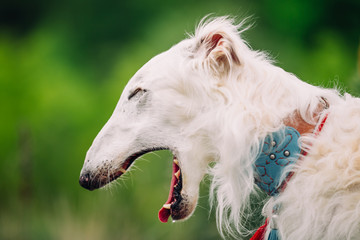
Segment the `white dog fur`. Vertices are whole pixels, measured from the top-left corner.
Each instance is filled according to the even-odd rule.
[[[112,176],[119,170],[127,157],[144,149],[170,149],[179,161],[183,184],[181,195],[183,199],[182,214],[178,219],[188,218],[193,212],[197,202],[200,182],[207,172],[212,176],[210,201],[216,204],[217,225],[222,235],[237,236],[248,232],[241,224],[244,212],[249,206],[250,195],[258,190],[254,182],[254,163],[266,135],[279,129],[284,125],[283,120],[297,110],[304,120],[315,125],[319,122],[312,115],[318,105],[320,96],[325,98],[330,106],[321,116],[329,115],[320,136],[307,135],[300,138],[302,145],[309,152],[296,167],[295,174],[277,199],[270,199],[263,210],[265,216],[270,216],[274,204],[282,203],[278,226],[281,239],[295,240],[334,239],[360,239],[360,100],[349,95],[341,96],[337,91],[313,86],[301,81],[295,76],[275,66],[264,53],[252,50],[240,37],[242,24],[236,26],[231,18],[221,17],[201,21],[194,34],[148,62],[136,73],[126,86],[112,116],[97,136],[87,154],[81,174],[89,177],[88,181],[103,181],[97,188],[113,180]],[[212,168],[208,168],[209,162],[215,162]]]

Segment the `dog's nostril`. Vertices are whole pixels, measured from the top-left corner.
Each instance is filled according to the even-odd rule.
[[[80,176],[79,183],[81,186],[89,190],[92,190],[92,187],[90,183],[90,174],[88,173],[84,173],[86,174],[83,174]]]

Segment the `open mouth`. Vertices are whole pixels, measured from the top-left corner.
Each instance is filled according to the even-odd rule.
[[[169,217],[171,216],[173,220],[179,220],[188,217],[188,210],[186,202],[188,202],[184,198],[181,193],[183,185],[181,172],[180,165],[174,153],[173,158],[172,175],[170,187],[169,195],[167,200],[160,210],[158,214],[159,220],[164,223],[168,221]],[[79,182],[81,186],[89,190],[94,190],[102,187],[118,178],[127,171],[134,161],[143,155],[147,153],[159,150],[168,150],[168,148],[154,148],[150,149],[143,150],[129,156],[119,168],[114,171],[106,169],[95,175],[90,175],[90,173],[86,173],[81,175]]]
[[[158,214],[159,220],[162,222],[167,222],[170,215],[172,216],[173,220],[177,220],[178,215],[174,213],[176,213],[182,200],[181,192],[182,188],[182,177],[181,172],[177,158],[174,155],[173,163],[173,167],[171,183],[169,194],[168,198],[166,202],[160,210]]]

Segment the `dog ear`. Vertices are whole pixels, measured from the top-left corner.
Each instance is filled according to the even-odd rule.
[[[205,48],[205,66],[211,70],[215,73],[220,74],[228,73],[235,64],[241,65],[239,59],[235,51],[233,43],[230,38],[226,33],[220,32],[216,32],[201,39],[201,43]]]

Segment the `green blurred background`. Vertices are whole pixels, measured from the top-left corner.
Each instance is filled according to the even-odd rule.
[[[40,1],[0,0],[0,7],[0,180],[0,239],[150,239],[220,239],[216,229],[214,214],[209,212],[208,199],[208,179],[203,182],[199,205],[193,217],[186,222],[161,224],[156,217],[158,211],[167,198],[171,175],[171,154],[165,151],[147,155],[137,162],[132,171],[106,189],[90,192],[81,188],[77,182],[86,152],[95,136],[110,116],[128,79],[146,62],[153,56],[167,49],[185,37],[185,32],[193,32],[196,23],[206,14],[239,16],[239,19],[252,15],[255,25],[243,35],[254,49],[267,51],[277,60],[277,64],[310,83],[327,87],[338,87],[355,95],[360,95],[359,63],[358,54],[360,30],[360,0],[295,0],[291,1],[247,0],[184,0],[180,1],[150,0],[107,0],[68,0]],[[254,215],[259,215],[260,206],[254,206]]]

